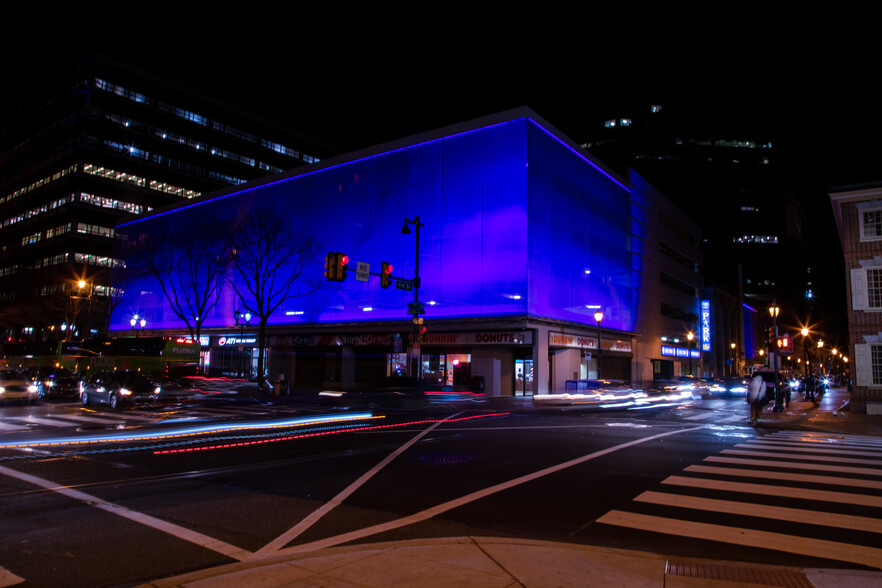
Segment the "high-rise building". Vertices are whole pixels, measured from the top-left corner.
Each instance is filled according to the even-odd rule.
[[[741,310],[716,331],[727,330],[725,348],[734,347],[734,355],[724,359],[744,369],[767,362],[768,330],[771,320],[767,310],[774,301],[782,310],[782,323],[795,323],[798,316],[805,316],[819,302],[835,300],[837,294],[822,290],[823,286],[811,280],[820,268],[819,248],[821,239],[811,237],[813,220],[805,213],[815,205],[807,201],[793,175],[788,173],[787,159],[765,122],[749,118],[744,109],[716,112],[676,105],[652,104],[628,109],[624,106],[617,115],[599,121],[594,127],[572,132],[583,148],[621,174],[633,167],[702,227],[703,273],[707,284],[728,299],[736,301]]]
[[[6,338],[42,339],[58,328],[70,329],[80,337],[103,330],[116,291],[108,270],[123,262],[111,254],[115,226],[124,218],[254,179],[315,162],[338,150],[319,139],[280,125],[281,116],[237,108],[227,95],[195,93],[169,70],[155,67],[152,74],[102,56],[75,57],[60,75],[49,74],[33,87],[18,87],[18,102],[0,113],[0,313],[0,325]]]

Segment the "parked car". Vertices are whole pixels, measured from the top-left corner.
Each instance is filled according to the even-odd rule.
[[[26,377],[13,370],[0,370],[0,402],[4,403],[11,402],[34,403],[38,398],[38,386],[31,381]]]
[[[52,397],[63,398],[68,397],[76,399],[80,392],[80,380],[70,371],[64,368],[51,368],[43,367],[41,368],[31,368],[26,374],[38,387],[38,392],[40,397]]]
[[[82,405],[88,405],[93,402],[104,403],[115,409],[123,405],[142,404],[157,402],[161,392],[161,387],[151,379],[138,372],[126,371],[97,372],[84,382],[80,394]]]

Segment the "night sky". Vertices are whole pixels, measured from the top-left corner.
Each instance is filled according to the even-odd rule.
[[[127,31],[114,35],[75,35],[24,46],[6,38],[5,87],[37,83],[57,67],[59,50],[67,54],[93,49],[135,64],[145,56],[164,63],[164,75],[183,78],[195,91],[212,93],[247,109],[259,110],[263,104],[285,109],[294,123],[317,124],[353,147],[364,147],[526,104],[565,134],[622,113],[623,106],[656,103],[704,112],[735,133],[754,130],[773,139],[778,156],[816,231],[835,232],[827,193],[828,187],[882,181],[882,142],[877,140],[882,129],[882,115],[875,96],[863,86],[864,65],[871,54],[857,50],[850,42],[834,46],[813,36],[778,38],[773,51],[764,31],[754,31],[750,43],[737,37],[718,43],[697,38],[692,30],[664,30],[651,37],[636,38],[585,28],[579,35],[563,30],[541,40],[518,29],[502,35],[481,26],[416,28],[405,34],[391,28],[338,27],[336,21],[303,19],[273,26],[271,16],[260,17],[267,28],[241,32],[241,24],[231,14],[222,29],[166,31],[161,44],[154,35],[143,40]],[[2,94],[4,109],[15,92]],[[831,233],[829,241],[834,251],[839,241]]]

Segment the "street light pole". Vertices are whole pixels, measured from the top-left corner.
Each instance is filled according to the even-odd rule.
[[[404,225],[401,231],[402,234],[411,234],[409,223],[415,226],[415,259],[413,285],[414,299],[414,312],[419,311],[419,295],[420,279],[419,275],[420,243],[420,228],[424,226],[420,221],[420,216],[415,216],[414,220],[409,220],[405,216]],[[414,314],[413,323],[413,338],[411,352],[411,374],[415,384],[421,380],[420,367],[420,327],[419,314]]]
[[[600,380],[602,379],[602,355],[601,334],[600,325],[603,318],[603,313],[599,310],[594,313],[594,317],[597,323],[597,342],[598,352],[597,375],[597,379]]]
[[[692,355],[691,353],[692,349],[692,345],[694,337],[694,333],[690,330],[687,334],[688,345],[689,367],[689,375],[691,376],[693,375],[692,370]]]
[[[778,361],[780,350],[774,352],[774,367],[773,365],[775,376],[775,405],[773,409],[774,412],[779,412],[783,411],[783,394],[779,384]],[[772,305],[769,309],[770,314],[773,319],[774,327],[774,335],[777,343],[778,335],[778,329],[777,320],[780,310],[773,299]]]
[[[805,393],[804,391],[805,398],[809,400],[813,403],[815,403],[814,390],[814,383],[810,380],[809,373],[809,362],[808,339],[809,330],[805,327],[801,329],[801,334],[803,338],[804,356],[804,377]]]
[[[237,376],[242,377],[244,376],[244,370],[243,366],[244,362],[244,329],[250,322],[251,314],[248,312],[243,313],[237,309],[234,312],[234,318],[237,326],[240,326],[240,333],[240,337],[237,348],[238,353],[237,366]],[[240,319],[244,321],[240,324]]]

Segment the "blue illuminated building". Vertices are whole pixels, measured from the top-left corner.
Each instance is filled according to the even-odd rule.
[[[414,276],[415,238],[402,233],[403,220],[420,217],[419,299],[425,304],[425,334],[419,353],[422,376],[429,383],[480,386],[491,395],[532,394],[562,391],[566,380],[594,377],[597,371],[597,310],[602,312],[603,377],[627,380],[646,378],[641,361],[634,362],[643,275],[635,227],[650,221],[634,219],[633,185],[606,170],[529,109],[523,108],[380,146],[206,196],[136,219],[116,229],[132,243],[142,234],[162,235],[209,218],[226,223],[241,213],[279,215],[319,240],[321,253],[304,274],[323,281],[325,251],[345,252],[351,267],[366,261],[375,275],[383,261],[393,264],[393,277],[408,279]],[[295,386],[352,388],[386,382],[407,371],[412,321],[406,310],[414,292],[396,288],[380,289],[378,275],[357,282],[353,268],[343,283],[330,282],[314,294],[289,300],[272,315],[268,326],[269,379],[282,375]],[[128,288],[110,329],[127,333],[131,316],[143,317],[152,334],[185,332],[184,324],[168,307],[157,283],[147,276]],[[220,301],[203,323],[211,373],[234,373],[240,332],[232,317],[240,306],[231,286],[225,286]],[[245,352],[250,362],[255,327],[248,325]],[[697,313],[697,300],[684,302],[686,313]]]

